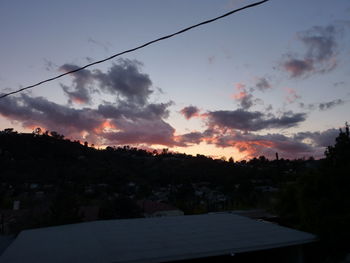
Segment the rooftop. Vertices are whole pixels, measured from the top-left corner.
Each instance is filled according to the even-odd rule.
[[[95,262],[152,262],[169,261],[222,255],[296,245],[307,243],[314,241],[316,236],[307,233],[283,227],[270,223],[260,222],[244,217],[228,213],[211,214],[171,217],[130,219],[100,221],[29,230],[21,232],[0,258],[0,263],[13,262]]]

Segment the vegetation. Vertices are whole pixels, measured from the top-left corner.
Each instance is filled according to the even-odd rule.
[[[165,202],[177,207],[187,214],[239,209],[263,208],[280,216],[280,224],[314,233],[319,236],[322,249],[321,258],[329,261],[350,252],[350,193],[348,189],[350,185],[349,167],[350,163],[350,142],[349,127],[346,123],[345,131],[341,130],[334,145],[327,147],[324,160],[307,159],[289,160],[281,159],[269,160],[262,156],[248,161],[234,162],[232,158],[227,161],[214,159],[201,155],[194,156],[170,152],[166,149],[159,153],[155,151],[151,152],[127,146],[98,149],[89,146],[87,142],[71,141],[56,132],[42,132],[40,128],[31,133],[18,133],[11,129],[6,129],[0,132],[0,160],[1,172],[0,198],[1,212],[4,216],[11,214],[14,201],[20,200],[22,215],[16,220],[8,220],[11,233],[29,228],[80,222],[83,218],[81,206],[97,206],[99,210],[98,219],[142,217],[142,213],[136,201],[146,199]]]
[[[310,169],[302,172],[295,183],[283,189],[277,206],[277,210],[287,225],[317,234],[321,242],[319,252],[321,258],[326,258],[326,262],[332,262],[350,252],[350,191],[349,193],[350,179],[349,173],[350,165],[350,142],[349,127],[346,123],[345,131],[341,130],[334,146],[329,146],[325,152],[326,158],[320,162],[320,166],[316,169]]]

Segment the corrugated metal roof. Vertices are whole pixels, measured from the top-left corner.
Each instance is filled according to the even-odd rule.
[[[316,236],[310,234],[264,222],[260,222],[247,218],[227,213],[221,214],[211,214],[187,216],[116,220],[99,221],[23,231],[4,253],[0,258],[1,263],[32,262],[152,262],[167,261],[221,255],[302,244],[314,241]]]

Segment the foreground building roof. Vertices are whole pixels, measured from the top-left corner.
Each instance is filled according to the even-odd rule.
[[[270,223],[257,221],[244,217],[228,213],[170,217],[111,220],[90,222],[53,227],[29,230],[21,232],[16,239],[7,249],[0,258],[0,263],[38,262],[129,262],[154,262],[169,261],[223,255],[304,244],[315,240],[315,236],[307,233],[283,227]]]

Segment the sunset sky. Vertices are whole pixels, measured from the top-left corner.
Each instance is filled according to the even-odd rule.
[[[271,0],[265,3],[172,38],[24,92],[0,100],[0,130],[11,127],[19,131],[31,132],[35,127],[59,132],[69,138],[105,146],[130,145],[148,149],[168,148],[176,152],[208,155],[216,158],[232,156],[236,160],[263,155],[273,159],[277,151],[282,158],[322,157],[326,146],[333,144],[339,130],[349,118],[350,100],[350,0]],[[154,39],[254,2],[246,0],[119,0],[31,1],[3,0],[0,4],[0,93],[6,93],[134,47]]]

